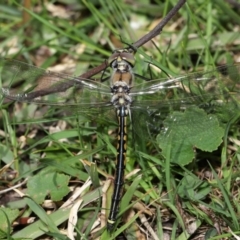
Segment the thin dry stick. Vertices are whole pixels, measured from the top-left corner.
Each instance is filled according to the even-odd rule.
[[[147,34],[134,43],[133,46],[137,48],[143,45],[147,42],[154,38],[155,37],[160,34],[163,28],[168,22],[178,11],[183,5],[184,3],[185,5],[186,0],[179,0],[179,1],[176,6],[174,6],[162,21],[152,30]]]

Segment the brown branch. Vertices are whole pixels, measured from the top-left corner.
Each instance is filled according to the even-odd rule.
[[[79,76],[81,78],[89,78],[93,76],[102,71],[108,67],[108,62],[106,61],[104,61],[101,65],[91,69],[91,70]]]
[[[168,22],[178,11],[181,7],[185,4],[186,0],[179,0],[179,1],[176,6],[174,6],[161,22],[152,30],[147,34],[141,38],[133,44],[133,47],[138,48],[145,44],[145,43],[149,41],[156,36],[160,34],[163,28]]]
[[[62,83],[61,83],[56,86],[57,85],[51,86],[53,87],[46,88],[32,92],[28,93],[25,99],[29,99],[28,100],[43,96],[55,93],[63,92],[74,85],[70,81]],[[101,64],[101,65],[96,67],[76,78],[79,78],[79,80],[83,79],[87,79],[95,75],[103,70],[108,66],[106,61]],[[81,85],[79,82],[79,87],[80,89]],[[57,72],[56,75],[58,75]],[[74,84],[76,84],[75,81]]]

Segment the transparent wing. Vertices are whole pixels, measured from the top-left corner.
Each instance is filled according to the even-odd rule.
[[[84,79],[47,71],[15,60],[4,59],[0,59],[0,70],[2,85],[0,93],[7,99],[25,102],[53,105],[74,109],[74,111],[81,111],[91,108],[100,108],[110,106],[111,93],[108,85],[89,79]],[[189,106],[215,102],[222,103],[232,100],[239,101],[240,83],[240,64],[228,66],[223,66],[207,72],[199,72],[171,79],[157,79],[150,81],[145,81],[131,88],[130,94],[133,98],[132,108],[136,109],[140,108],[149,109],[164,109],[170,106],[173,109],[184,109]]]
[[[137,108],[141,107],[156,108],[164,108],[170,105],[174,108],[186,108],[187,106],[196,105],[213,102],[223,103],[232,100],[236,100],[238,102],[240,95],[240,63],[235,65],[218,67],[211,71],[203,72],[198,72],[183,76],[171,79],[160,79],[144,82],[133,87],[130,95],[134,97],[134,102],[133,107]]]
[[[240,103],[240,64],[226,66],[216,68],[212,71],[195,73],[171,79],[161,79],[149,81],[135,86],[131,89],[131,94],[134,99],[132,106],[132,117],[136,142],[140,145],[142,150],[151,139],[164,151],[168,147],[174,148],[173,156],[171,160],[181,162],[180,158],[190,162],[194,154],[191,150],[196,147],[202,150],[210,152],[217,149],[222,140],[224,132],[224,128],[229,121],[239,117]],[[192,155],[189,157],[183,156],[184,153]],[[158,135],[158,140],[155,139]]]
[[[109,105],[111,95],[110,91],[110,87],[102,83],[89,79],[68,76],[67,74],[50,72],[19,61],[7,59],[0,59],[0,74],[2,85],[0,92],[1,95],[8,99],[18,101],[50,105],[65,106],[76,109],[85,109],[94,107],[98,108]]]

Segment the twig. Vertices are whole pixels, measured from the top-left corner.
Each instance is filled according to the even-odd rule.
[[[137,48],[143,45],[147,42],[149,41],[156,36],[160,34],[163,28],[168,22],[178,11],[181,7],[185,4],[186,0],[179,0],[179,1],[176,6],[174,6],[162,21],[152,30],[147,34],[134,43],[133,46]]]

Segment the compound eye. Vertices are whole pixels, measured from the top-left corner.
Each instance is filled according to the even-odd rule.
[[[113,62],[118,58],[119,54],[117,50],[115,50],[111,56],[110,56],[108,60],[108,64],[109,66],[113,66]]]
[[[129,52],[125,52],[121,53],[122,60],[123,59],[127,62],[133,67],[135,64],[135,58],[133,54]]]
[[[133,67],[135,64],[135,59],[134,55],[135,51],[131,48],[127,49],[121,49],[115,50],[111,56],[109,57],[108,62],[109,66],[116,67],[116,65],[112,65],[113,62],[116,61],[121,61],[121,59],[125,61],[131,65]]]

